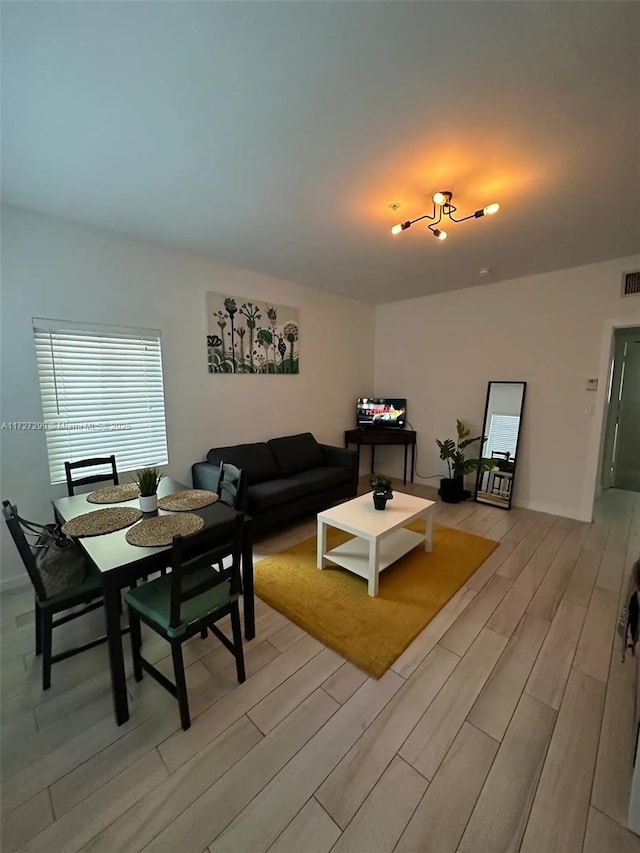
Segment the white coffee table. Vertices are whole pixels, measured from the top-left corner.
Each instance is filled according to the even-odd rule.
[[[317,568],[324,569],[328,560],[368,580],[368,594],[375,597],[378,592],[379,573],[424,541],[424,550],[430,552],[432,548],[433,517],[435,502],[394,491],[394,498],[388,502],[385,511],[375,510],[371,492],[317,514]],[[355,538],[327,552],[327,530],[329,526],[354,534]],[[421,517],[425,519],[426,527],[424,535],[405,529],[406,525]]]

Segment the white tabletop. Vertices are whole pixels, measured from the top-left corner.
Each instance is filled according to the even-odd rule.
[[[126,533],[131,527],[96,536],[79,538],[78,541],[97,569],[102,573],[125,567],[154,557],[162,552],[170,550],[172,546],[142,547],[129,544],[126,540]],[[77,494],[71,497],[63,497],[54,501],[57,516],[64,522],[85,513],[111,507],[138,507],[138,499],[108,505],[98,505],[87,502],[87,494]],[[212,504],[193,512],[202,517],[207,525],[232,521],[236,515],[236,511],[219,500]],[[158,495],[162,497],[189,488],[170,478],[163,478],[158,488]],[[171,514],[160,509],[152,515]]]
[[[347,531],[367,536],[375,537],[403,526],[412,520],[424,514],[435,502],[395,491],[393,499],[388,501],[384,511],[374,509],[372,491],[318,514],[318,520]]]

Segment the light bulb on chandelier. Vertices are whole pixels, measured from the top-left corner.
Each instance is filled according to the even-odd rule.
[[[401,233],[401,231],[405,230],[410,227],[411,223],[410,222],[407,222],[395,225],[391,229],[393,235]]]
[[[450,202],[452,193],[448,192],[437,192],[432,196],[433,202],[437,205],[442,206],[447,204]]]
[[[478,219],[487,215],[492,215],[498,212],[501,204],[495,202],[477,210],[473,213],[458,219],[454,215],[458,209],[451,203],[453,193],[449,191],[441,191],[433,194],[432,198],[433,204],[433,211],[431,215],[426,214],[408,221],[394,225],[391,229],[391,234],[396,235],[408,229],[415,223],[426,219],[432,222],[427,226],[438,239],[443,240],[447,239],[447,231],[434,227],[441,223],[444,217],[448,217],[453,223],[459,223],[474,218]]]

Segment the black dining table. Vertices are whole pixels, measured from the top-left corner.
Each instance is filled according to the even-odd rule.
[[[77,542],[100,574],[102,579],[111,682],[116,721],[119,726],[129,719],[122,637],[120,592],[142,578],[170,565],[171,546],[153,547],[141,547],[129,544],[125,538],[129,527],[107,534],[78,538]],[[251,519],[245,516],[242,558],[245,639],[250,640],[255,637],[255,623]],[[56,519],[62,523],[83,514],[107,506],[89,503],[85,493],[59,499],[53,502]],[[203,518],[206,527],[225,525],[237,516],[236,509],[218,501],[206,507],[191,511]],[[170,478],[163,478],[158,488],[158,496],[162,497],[189,488]],[[138,507],[138,499],[112,504],[108,506]],[[142,517],[169,514],[161,509]]]

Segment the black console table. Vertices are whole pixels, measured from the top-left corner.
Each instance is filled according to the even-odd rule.
[[[354,443],[357,447],[358,465],[359,472],[360,454],[361,446],[366,445],[371,446],[371,473],[374,473],[375,453],[375,446],[380,445],[404,445],[404,473],[403,482],[406,486],[407,478],[407,466],[408,448],[411,447],[411,466],[410,477],[412,484],[414,480],[415,455],[416,439],[416,431],[404,429],[357,429],[345,430],[345,448]]]

